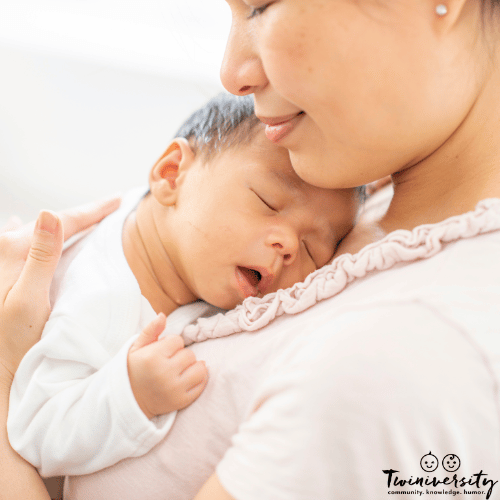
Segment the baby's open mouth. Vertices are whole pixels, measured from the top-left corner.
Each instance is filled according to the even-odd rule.
[[[262,278],[262,274],[258,271],[254,269],[241,266],[237,266],[235,274],[238,285],[242,293],[245,298],[252,296],[257,296],[259,292],[258,286],[261,282]]]
[[[245,298],[258,295],[263,296],[271,290],[275,279],[273,272],[268,268],[261,266],[256,266],[256,268],[250,268],[241,266],[237,266],[235,272],[236,280],[240,290]]]
[[[249,268],[238,266],[238,268],[240,271],[252,286],[257,287],[260,282],[262,278],[262,277],[261,273],[256,270]]]

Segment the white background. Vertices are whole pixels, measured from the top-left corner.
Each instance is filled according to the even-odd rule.
[[[230,26],[230,12],[224,0],[0,0],[0,225],[13,213],[26,220],[35,217],[40,208],[58,209],[146,183],[149,169],[165,148],[182,121],[195,109],[222,89],[219,80],[219,68]]]

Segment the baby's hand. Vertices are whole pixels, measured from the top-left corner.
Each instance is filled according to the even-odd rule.
[[[128,373],[133,393],[141,409],[148,418],[184,408],[193,402],[201,394],[208,380],[208,374],[204,361],[197,361],[193,352],[185,348],[182,338],[176,335],[172,335],[158,340],[158,336],[162,333],[166,324],[166,316],[161,312],[157,318],[144,329],[136,341],[131,347],[128,354]]]

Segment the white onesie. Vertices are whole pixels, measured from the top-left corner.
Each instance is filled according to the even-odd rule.
[[[55,302],[40,342],[31,349],[21,362],[11,389],[8,424],[9,438],[14,449],[24,458],[37,467],[43,476],[88,474],[114,464],[124,458],[142,456],[163,439],[173,424],[175,412],[149,420],[140,409],[132,393],[127,370],[127,352],[137,335],[156,315],[150,304],[141,294],[138,283],[128,265],[122,248],[122,232],[124,221],[147,191],[142,188],[129,193],[124,199],[120,209],[101,222],[93,232],[65,250],[58,273],[63,273],[62,279],[55,278],[58,288],[51,291]],[[167,333],[180,333],[185,325],[204,313],[217,310],[203,302],[199,301],[171,313]]]

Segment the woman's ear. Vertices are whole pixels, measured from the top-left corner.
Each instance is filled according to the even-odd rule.
[[[185,138],[176,138],[171,143],[165,152],[155,164],[151,170],[149,177],[149,183],[151,192],[154,198],[163,206],[170,206],[175,205],[178,195],[179,189],[185,177],[185,173],[192,164],[195,158],[195,153]]]
[[[467,0],[446,0],[442,1],[432,0],[429,4],[433,6],[432,12],[429,8],[429,13],[434,20],[434,28],[437,34],[446,34],[453,30],[457,24],[463,21],[464,16],[469,16],[474,8],[479,8],[476,6],[471,8],[471,3]]]

